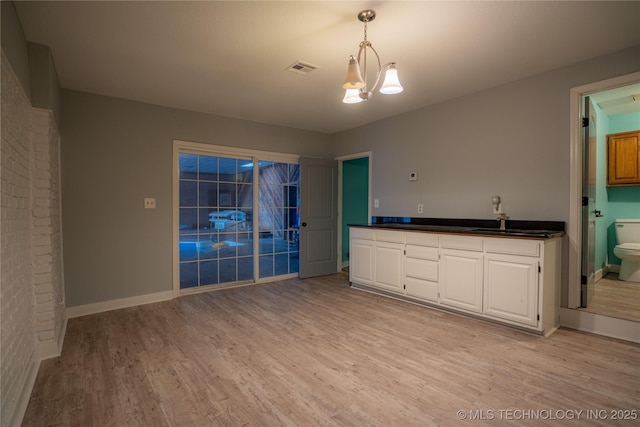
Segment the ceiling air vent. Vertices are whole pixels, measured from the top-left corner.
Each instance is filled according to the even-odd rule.
[[[301,61],[297,61],[292,64],[285,69],[287,70],[302,75],[306,75],[320,67],[306,62]]]

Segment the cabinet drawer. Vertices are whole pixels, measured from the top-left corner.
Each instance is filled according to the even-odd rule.
[[[352,238],[357,238],[371,240],[375,240],[375,230],[368,228],[350,227],[349,231],[351,239]]]
[[[438,247],[439,243],[439,239],[437,235],[417,232],[406,232],[406,243],[416,245],[423,246]]]
[[[376,230],[376,240],[379,241],[397,243],[404,243],[405,233],[400,231],[396,231]]]
[[[483,239],[478,237],[456,236],[451,236],[443,236],[440,238],[441,248],[455,249],[475,251],[483,251]]]
[[[519,239],[507,239],[491,238],[484,241],[486,252],[490,253],[494,253],[518,255],[537,257],[540,255],[540,243],[537,241],[531,241]]]
[[[432,281],[438,281],[438,262],[420,259],[410,258],[406,258],[405,265],[405,276],[410,277]]]
[[[407,277],[405,281],[405,287],[406,295],[417,298],[430,301],[437,302],[438,298],[438,286],[437,282],[428,281],[414,278]]]
[[[406,244],[406,257],[437,261],[438,259],[438,247],[431,247],[419,246],[411,244]]]

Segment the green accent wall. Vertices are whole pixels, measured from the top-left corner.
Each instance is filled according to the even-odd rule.
[[[348,160],[343,162],[342,225],[342,251],[341,259],[344,262],[349,260],[349,229],[346,224],[358,223],[365,224],[369,222],[368,213],[369,157]]]

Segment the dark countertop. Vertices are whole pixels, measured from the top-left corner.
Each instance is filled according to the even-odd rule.
[[[506,220],[506,230],[499,230],[499,221],[493,220],[461,219],[427,218],[393,217],[372,217],[372,224],[347,224],[351,227],[357,227],[427,232],[434,233],[459,234],[496,237],[514,237],[534,239],[546,239],[560,237],[565,234],[565,222],[553,221],[516,221]]]

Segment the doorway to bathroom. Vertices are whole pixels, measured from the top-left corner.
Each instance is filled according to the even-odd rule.
[[[581,91],[581,116],[589,119],[588,128],[584,130],[580,155],[582,169],[576,173],[579,177],[582,193],[581,199],[588,201],[586,205],[578,208],[583,214],[573,216],[581,225],[570,224],[570,229],[579,230],[580,238],[579,250],[580,258],[578,265],[580,286],[569,290],[569,306],[590,313],[634,321],[640,321],[640,283],[621,281],[618,277],[621,260],[613,254],[616,243],[616,219],[640,218],[640,186],[607,186],[607,135],[640,129],[640,102],[633,102],[633,95],[640,95],[640,72],[620,79],[597,83]]]

